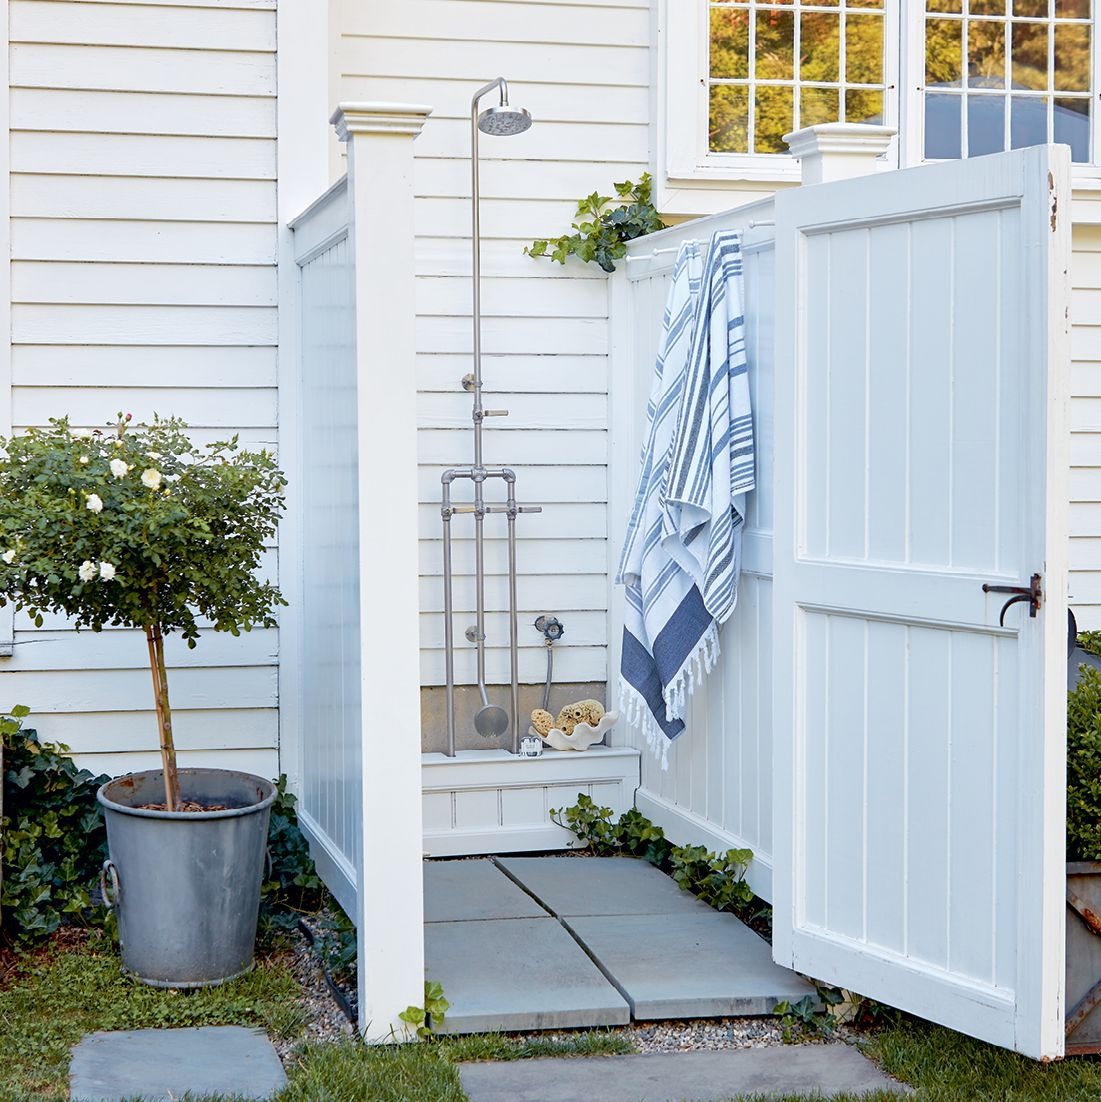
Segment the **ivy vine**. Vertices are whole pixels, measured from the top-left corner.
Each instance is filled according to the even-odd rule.
[[[578,202],[573,228],[575,232],[548,239],[538,239],[524,249],[525,254],[534,257],[546,257],[564,264],[568,256],[574,255],[586,262],[595,262],[608,273],[615,271],[614,261],[626,255],[628,242],[657,231],[666,228],[652,202],[652,177],[644,172],[637,183],[626,181],[614,184],[615,197],[601,195],[595,191]]]

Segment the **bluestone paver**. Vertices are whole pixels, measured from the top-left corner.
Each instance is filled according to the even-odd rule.
[[[425,928],[426,975],[441,983],[451,1004],[442,1032],[460,1033],[499,1030],[546,1029],[621,1024],[629,1021],[629,1006],[557,920],[549,917],[538,919],[502,919],[428,923]]]
[[[494,1063],[462,1064],[460,1070],[462,1085],[471,1102],[705,1102],[718,1102],[749,1093],[773,1097],[801,1093],[823,1098],[843,1092],[858,1095],[880,1089],[910,1094],[910,1089],[885,1076],[874,1064],[845,1044],[778,1046],[736,1050],[589,1058],[553,1058]]]
[[[482,919],[545,918],[548,913],[493,863],[488,860],[454,860],[450,861],[426,861],[423,865],[425,923]]]
[[[691,894],[680,889],[672,879],[644,860],[626,857],[590,858],[561,857],[520,858],[504,857],[497,861],[551,912],[562,917],[605,915],[685,915],[695,913],[710,913],[711,909]]]
[[[635,1019],[658,1019],[771,1014],[779,1001],[815,996],[815,989],[797,974],[773,962],[769,945],[733,915],[708,909],[704,912],[670,917],[644,914],[607,917],[572,917],[565,921],[629,1002]]]
[[[117,1102],[139,1098],[147,1102],[178,1099],[188,1092],[197,1097],[214,1094],[235,1096],[245,1099],[266,1099],[286,1085],[286,1077],[273,1045],[263,1031],[235,1026],[168,1029],[150,1029],[87,1034],[73,1049],[70,1067],[70,1089],[72,1102]]]

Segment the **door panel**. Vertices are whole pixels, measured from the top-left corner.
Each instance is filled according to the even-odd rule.
[[[787,191],[776,198],[778,317],[776,412],[777,509],[775,555],[775,959],[810,974],[1034,1056],[1061,1055],[1065,793],[1066,442],[1069,162],[1064,148],[1041,148]],[[998,625],[1006,595],[983,592],[983,584],[1026,585],[1033,572],[1042,574],[1044,597],[1034,618],[1027,603],[1014,604]]]

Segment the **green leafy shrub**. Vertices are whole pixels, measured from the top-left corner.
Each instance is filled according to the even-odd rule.
[[[576,835],[579,842],[601,856],[622,854],[642,858],[670,875],[681,888],[694,894],[716,910],[734,912],[746,918],[757,918],[757,914],[751,914],[755,897],[744,876],[753,855],[750,849],[733,849],[721,854],[713,853],[700,846],[675,847],[665,836],[663,831],[635,809],[630,809],[613,821],[613,809],[600,806],[589,796],[579,792],[577,803],[568,808],[550,810],[551,819]]]
[[[748,849],[732,849],[721,854],[709,852],[702,846],[674,847],[670,855],[670,874],[681,888],[692,893],[717,910],[739,912],[753,902],[753,892],[743,878],[752,858],[752,851]]]
[[[586,262],[595,262],[608,273],[615,271],[614,261],[626,255],[628,242],[666,227],[651,200],[652,180],[650,174],[644,172],[637,184],[629,181],[614,184],[615,198],[594,192],[578,202],[572,233],[549,239],[536,240],[524,249],[525,254],[535,257],[547,257],[564,264],[568,256],[573,255]]]
[[[1101,631],[1084,631],[1078,633],[1076,642],[1079,647],[1088,653],[1097,657],[1101,657]]]
[[[1067,856],[1069,860],[1101,861],[1101,676],[1096,669],[1082,665],[1078,687],[1068,694],[1067,739]]]
[[[92,894],[106,850],[106,833],[95,792],[109,778],[78,769],[67,755],[67,747],[39,742],[35,731],[21,729],[27,708],[13,708],[11,717],[0,718],[0,737],[3,743],[3,816],[0,820],[3,874],[0,896],[4,937],[22,945],[48,937],[64,922],[103,921],[104,909],[93,904]]]
[[[178,631],[191,647],[199,640],[198,617],[206,617],[216,630],[236,635],[255,626],[275,627],[274,607],[286,603],[276,587],[258,577],[261,557],[282,516],[284,479],[269,452],[240,452],[236,437],[196,448],[186,436],[186,424],[175,418],[131,428],[129,415],[121,415],[109,432],[82,433],[71,429],[67,418],[51,419],[49,427],[0,441],[0,605],[11,601],[41,625],[44,611],[65,615],[77,627],[123,626],[143,630],[147,638],[169,811],[178,805],[178,785],[163,637]]]
[[[296,925],[300,915],[318,912],[324,904],[325,887],[316,871],[307,842],[298,825],[296,798],[287,789],[287,777],[281,774],[276,783],[276,797],[271,808],[268,841],[269,866],[261,893],[260,924],[262,932],[291,929]]]

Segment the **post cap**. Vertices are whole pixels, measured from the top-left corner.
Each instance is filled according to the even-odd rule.
[[[415,137],[419,134],[427,118],[432,112],[432,107],[424,105],[378,101],[346,102],[339,105],[330,119],[341,141],[348,141],[350,136],[358,134],[406,134]]]

